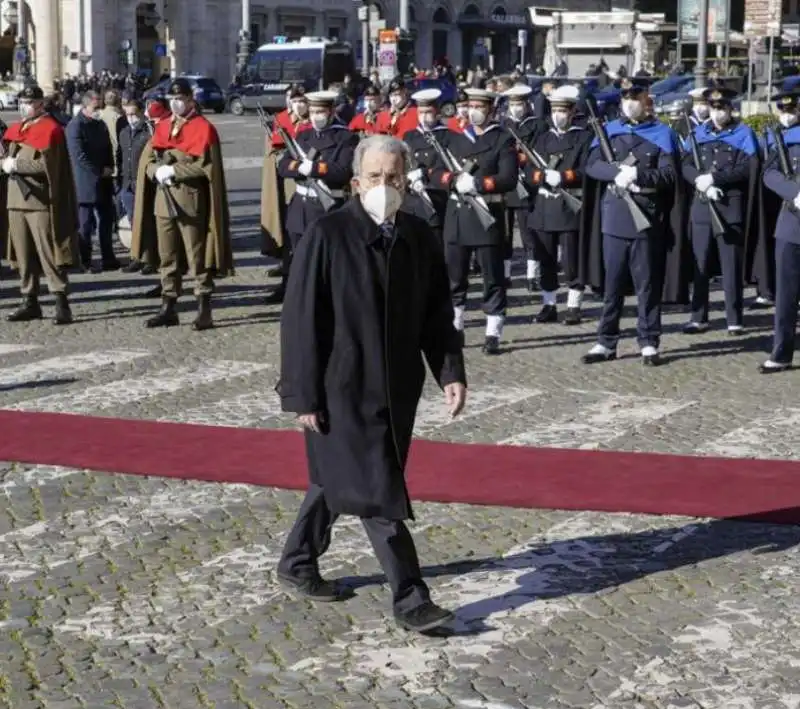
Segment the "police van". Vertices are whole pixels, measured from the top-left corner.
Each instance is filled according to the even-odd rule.
[[[237,116],[248,110],[255,110],[258,105],[266,111],[279,111],[285,108],[285,93],[291,84],[302,84],[307,91],[325,90],[331,83],[343,82],[346,76],[356,77],[355,54],[350,43],[314,37],[304,37],[297,41],[288,41],[283,37],[276,37],[274,42],[262,45],[252,54],[244,71],[236,77],[228,92],[228,109]]]

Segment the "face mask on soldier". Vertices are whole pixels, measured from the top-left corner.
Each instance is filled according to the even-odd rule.
[[[367,100],[365,103],[365,108],[368,113],[376,113],[378,106],[377,100]]]
[[[426,112],[419,115],[420,123],[424,128],[430,130],[437,124],[438,120],[436,115],[430,112]]]
[[[514,120],[519,121],[524,117],[526,112],[524,104],[516,102],[514,103],[509,103],[508,109],[508,113],[510,117]]]
[[[622,111],[625,116],[626,117],[631,120],[637,120],[642,117],[644,110],[643,104],[640,101],[632,99],[624,99],[622,102]]]
[[[711,119],[715,126],[722,127],[726,126],[730,122],[731,118],[730,111],[727,109],[712,109],[710,112]]]
[[[562,110],[553,110],[551,114],[552,120],[554,125],[556,129],[560,130],[564,130],[567,126],[569,122],[569,112]]]
[[[19,113],[23,120],[29,118],[33,115],[34,111],[34,106],[30,103],[19,103]]]
[[[327,113],[312,113],[310,116],[311,123],[315,130],[320,131],[326,127],[328,123],[329,117]]]
[[[710,114],[710,107],[706,104],[698,104],[693,107],[693,111],[697,120],[704,121],[708,119]]]
[[[405,102],[405,97],[401,94],[394,94],[390,96],[390,104],[393,109],[401,109]]]
[[[483,125],[487,120],[488,116],[488,112],[482,109],[474,108],[469,108],[469,120],[472,125],[479,127]]]
[[[793,126],[798,123],[798,115],[795,113],[791,113],[781,112],[778,117],[778,119],[783,128],[788,128]]]
[[[170,108],[171,112],[175,115],[182,116],[186,113],[187,109],[187,105],[186,101],[179,99],[171,99],[170,102]]]
[[[301,101],[296,100],[291,103],[291,109],[294,114],[302,118],[307,117],[309,109],[308,105],[305,101],[299,100]]]

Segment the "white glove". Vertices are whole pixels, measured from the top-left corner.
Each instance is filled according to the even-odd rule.
[[[795,207],[799,210],[800,210],[800,193],[798,193],[798,195],[794,198],[793,203]]]
[[[422,168],[417,168],[417,169],[410,171],[407,176],[408,183],[412,185],[418,181],[422,181],[424,177]]]
[[[155,177],[156,181],[160,184],[166,184],[174,179],[175,171],[174,167],[167,165],[163,165],[158,167],[155,173]]]
[[[717,187],[713,185],[706,190],[705,194],[707,198],[713,201],[718,201],[722,198],[724,194],[722,190]]]
[[[456,189],[459,194],[475,194],[477,190],[475,178],[471,175],[466,173],[462,173],[457,177],[456,184]]]
[[[631,184],[633,184],[633,181],[628,173],[620,171],[615,178],[614,182],[616,186],[623,190],[628,189]]]
[[[632,193],[636,194],[641,192],[641,187],[637,184],[633,182],[627,186],[627,190]]]
[[[17,158],[7,157],[2,160],[2,169],[5,174],[10,174],[16,171],[17,167]]]
[[[623,175],[628,184],[632,182],[635,182],[638,176],[638,169],[634,166],[628,165],[624,165],[619,166],[619,174]]]
[[[553,188],[558,187],[561,183],[561,174],[557,171],[549,169],[545,171],[545,180],[546,184]]]
[[[425,185],[423,181],[418,179],[411,183],[411,190],[418,195],[423,193],[425,190]]]
[[[303,176],[308,177],[311,173],[313,169],[313,162],[309,160],[303,160],[298,168],[298,172]]]
[[[695,179],[694,183],[697,190],[705,194],[709,188],[713,185],[714,180],[711,174],[706,173],[700,175]]]

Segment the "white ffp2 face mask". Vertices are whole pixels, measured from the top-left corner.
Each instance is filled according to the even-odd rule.
[[[469,108],[469,120],[472,125],[479,127],[483,126],[486,122],[488,117],[488,113],[480,109],[475,109]]]
[[[701,104],[693,107],[693,111],[697,119],[701,121],[706,121],[709,117],[710,111],[710,107],[707,105]]]
[[[392,186],[388,185],[379,185],[370,189],[361,195],[361,199],[362,205],[369,216],[377,224],[382,224],[393,217],[397,212],[402,204],[403,196],[399,190]]]
[[[631,99],[624,99],[622,102],[622,112],[629,120],[637,120],[642,117],[644,110],[643,104],[639,101]]]
[[[509,116],[516,121],[520,121],[525,115],[526,111],[524,105],[520,104],[509,104],[508,111]]]
[[[710,111],[711,119],[715,126],[724,127],[730,123],[731,119],[730,111],[723,109],[714,109]]]
[[[186,113],[187,109],[187,105],[186,101],[178,99],[174,99],[170,101],[170,109],[173,114],[178,116],[182,116]]]
[[[551,115],[553,123],[556,129],[561,130],[565,130],[569,123],[570,115],[568,112],[562,111],[552,111]]]
[[[328,125],[329,119],[328,114],[318,114],[311,114],[310,119],[312,125],[315,130],[320,131],[324,129]]]
[[[783,128],[790,128],[798,123],[798,115],[795,113],[787,113],[783,112],[779,114],[778,119],[780,123]]]

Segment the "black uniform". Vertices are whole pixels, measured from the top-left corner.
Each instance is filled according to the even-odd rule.
[[[477,197],[485,202],[496,222],[489,228],[484,228],[472,206],[456,190],[457,176],[440,164],[433,179],[451,190],[444,225],[444,242],[457,328],[463,331],[463,319],[467,296],[470,255],[474,250],[477,254],[483,278],[483,309],[487,317],[487,338],[493,338],[495,346],[501,334],[506,311],[506,291],[503,264],[503,249],[505,241],[504,194],[514,188],[518,179],[517,156],[513,138],[496,123],[490,125],[479,135],[469,128],[462,134],[448,133],[448,146],[451,153],[461,163],[467,159],[475,160],[477,167],[472,174],[476,183]]]
[[[559,245],[562,250],[561,264],[565,273],[569,293],[567,322],[573,324],[579,320],[578,311],[584,286],[581,280],[580,215],[568,208],[561,194],[546,184],[544,172],[532,166],[526,166],[527,180],[536,188],[535,200],[527,221],[526,237],[532,244],[535,258],[541,264],[541,287],[543,294],[544,307],[537,317],[538,322],[556,321],[556,293],[558,289]],[[532,147],[547,163],[549,168],[560,173],[562,187],[583,200],[584,169],[593,135],[589,130],[574,126],[561,133],[554,128],[539,135],[533,142]]]
[[[701,170],[696,169],[691,151],[683,153],[681,174],[692,187],[699,175],[709,173],[713,178],[713,185],[722,192],[722,197],[713,203],[725,228],[724,235],[715,236],[712,228],[709,198],[694,194],[690,215],[690,232],[694,262],[691,321],[683,331],[690,333],[701,332],[707,329],[709,304],[709,280],[716,273],[714,256],[718,256],[724,288],[726,315],[729,332],[738,332],[742,325],[744,274],[751,269],[745,267],[745,255],[755,249],[747,248],[748,242],[754,239],[758,230],[750,227],[754,219],[753,200],[759,175],[759,161],[757,139],[751,128],[742,123],[736,123],[719,130],[709,121],[695,128],[693,132],[698,146]]]
[[[534,245],[526,242],[526,228],[527,216],[532,204],[530,193],[524,198],[517,194],[516,187],[506,195],[506,240],[504,258],[507,263],[506,268],[506,276],[510,276],[510,264],[513,257],[513,231],[515,222],[519,229],[523,243],[530,260]],[[527,115],[517,122],[507,116],[503,124],[509,126],[524,143],[529,144],[540,134],[548,129],[546,121],[536,118],[532,115]],[[524,176],[525,156],[521,152],[518,156],[518,161],[521,182],[525,185],[527,181]]]
[[[425,198],[408,190],[404,209],[425,220],[432,228],[441,241],[449,194],[449,190],[439,181],[432,179],[432,172],[441,164],[435,149],[426,141],[426,132],[419,128],[406,132],[402,139],[408,146],[411,154],[412,164],[412,170],[417,169],[421,170],[430,204],[433,208],[434,212],[422,202]],[[448,144],[449,132],[445,126],[439,125],[432,130],[438,142],[444,146]]]
[[[309,225],[325,213],[313,186],[313,180],[318,179],[328,187],[336,200],[336,206],[343,204],[346,198],[345,189],[349,186],[352,175],[352,165],[358,138],[345,127],[337,123],[332,123],[321,131],[311,129],[300,132],[295,139],[296,144],[306,155],[314,148],[313,169],[309,178],[297,171],[301,163],[287,154],[281,159],[278,165],[279,176],[296,180],[296,189],[287,210],[286,225],[293,250]]]

